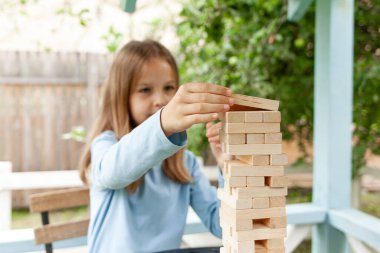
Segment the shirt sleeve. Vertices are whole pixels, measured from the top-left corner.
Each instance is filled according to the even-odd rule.
[[[186,132],[176,133],[168,137],[166,137],[162,129],[160,120],[161,110],[159,111],[146,120],[132,131],[118,140],[112,131],[106,131],[93,140],[91,147],[91,184],[97,187],[112,189],[120,189],[127,186],[145,174],[148,170],[174,154],[186,145],[187,137]]]
[[[193,180],[191,184],[191,189],[190,204],[202,221],[204,225],[208,228],[211,233],[220,238],[222,237],[222,231],[220,225],[219,211],[220,203],[217,197],[216,188],[210,185],[209,181],[201,171],[198,163],[193,155],[191,155],[192,157],[191,167]]]

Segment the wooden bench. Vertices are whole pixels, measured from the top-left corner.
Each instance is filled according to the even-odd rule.
[[[84,236],[87,234],[89,219],[56,224],[49,224],[49,212],[52,211],[76,207],[89,205],[89,188],[76,188],[74,189],[60,190],[30,195],[30,211],[34,213],[39,212],[41,213],[42,221],[42,226],[34,229],[35,241],[36,244],[45,244],[46,253],[53,253],[53,248],[52,243],[56,241]]]

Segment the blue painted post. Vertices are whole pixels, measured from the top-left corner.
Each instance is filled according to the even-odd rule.
[[[353,72],[353,30],[354,0],[317,0],[316,11],[315,86],[314,157],[314,174],[313,203],[327,210],[349,208],[351,204],[351,147]],[[313,243],[312,248],[314,253],[338,253],[349,252],[348,244],[344,234],[330,225],[328,217],[326,222],[313,227]]]
[[[125,12],[132,13],[135,11],[136,1],[138,0],[121,0],[121,7]]]
[[[287,19],[291,21],[298,21],[303,17],[305,13],[308,9],[313,0],[289,0],[288,3]]]

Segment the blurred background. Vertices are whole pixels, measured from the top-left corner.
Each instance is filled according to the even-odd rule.
[[[78,0],[1,0],[0,7],[0,161],[10,161],[14,172],[76,170],[80,152],[83,147],[86,134],[94,120],[98,105],[98,95],[115,52],[128,41],[149,38],[159,40],[173,52],[180,67],[181,83],[198,81],[214,83],[230,87],[237,93],[279,100],[283,119],[282,130],[285,139],[284,148],[289,157],[291,163],[286,170],[295,177],[291,180],[288,203],[311,202],[313,146],[313,106],[315,5],[311,5],[303,18],[297,22],[287,21],[287,3],[282,0],[180,0],[176,1],[138,0],[134,13],[127,13],[120,7],[120,1]],[[357,0],[355,4],[354,84],[352,160],[354,190],[353,199],[354,206],[376,217],[380,217],[380,17],[380,3],[376,0]],[[40,222],[39,218],[29,214],[27,195],[40,190],[24,190],[12,190],[12,228],[32,227]],[[189,130],[189,149],[202,159],[207,167],[215,165],[206,140],[204,125],[197,125]],[[88,211],[84,208],[58,214],[57,219],[86,215]]]

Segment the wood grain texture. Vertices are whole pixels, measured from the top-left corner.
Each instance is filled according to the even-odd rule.
[[[46,225],[42,227],[38,228],[34,230],[35,236],[35,244],[43,244],[61,240],[83,236],[87,234],[89,222],[89,219],[86,220],[71,222],[63,224],[51,225]]]
[[[235,101],[234,105],[247,107],[248,108],[247,112],[253,109],[261,109],[273,111],[277,111],[279,107],[279,101],[261,98],[236,94],[232,94],[232,96],[231,96],[234,100]]]
[[[34,194],[30,196],[30,212],[37,212],[50,211],[67,208],[88,205],[90,200],[89,199],[89,188],[76,188],[78,189],[57,190],[57,191],[42,193]]]

